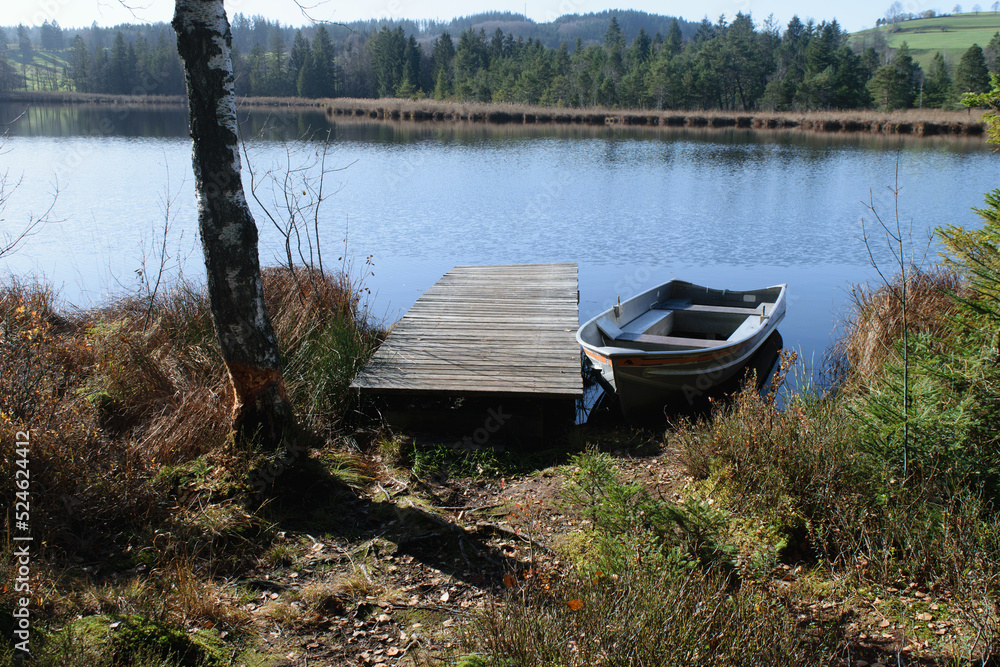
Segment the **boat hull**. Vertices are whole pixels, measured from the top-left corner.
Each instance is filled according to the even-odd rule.
[[[655,342],[628,348],[629,342],[609,341],[598,329],[596,322],[613,318],[616,323],[638,316],[673,293],[671,286],[678,284],[696,295],[700,289],[710,294],[712,290],[677,281],[670,281],[602,313],[580,328],[577,336],[589,364],[600,373],[605,387],[616,393],[625,416],[631,421],[639,421],[697,408],[705,404],[708,397],[723,387],[741,380],[745,370],[754,366],[760,375],[766,374],[773,364],[777,349],[770,349],[769,360],[759,359],[759,354],[784,316],[784,285],[768,289],[770,311],[743,335],[736,331],[729,340],[704,342],[702,347],[682,350],[680,346],[655,349]],[[765,291],[741,292],[724,291],[731,303],[745,294],[761,294]],[[664,337],[646,337],[632,336],[641,342],[674,340]],[[723,307],[719,310],[737,311],[744,309]]]

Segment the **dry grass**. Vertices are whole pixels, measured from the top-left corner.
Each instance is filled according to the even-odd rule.
[[[358,576],[331,577],[307,583],[299,589],[289,592],[278,599],[266,602],[260,612],[265,617],[283,626],[300,630],[313,628],[327,621],[329,616],[343,616],[351,606],[362,600],[372,600],[386,591],[381,585],[366,580]]]
[[[851,375],[858,378],[872,378],[883,372],[885,362],[895,350],[902,338],[903,324],[902,278],[898,275],[892,283],[881,285],[874,289],[866,285],[855,286],[851,293],[852,309],[847,321],[844,335],[837,345],[836,354],[840,358],[838,374],[842,379]],[[954,295],[962,293],[960,277],[945,269],[922,271],[914,269],[907,275],[906,292],[906,313],[908,334],[927,334],[933,337],[941,335],[947,325],[946,317],[957,309]]]
[[[315,269],[272,267],[262,270],[265,303],[284,348],[291,349],[298,347],[317,325],[329,318],[343,319],[353,324],[361,317],[361,297],[355,285],[343,274],[332,276],[322,273]]]
[[[983,134],[985,127],[978,113],[926,109],[886,112],[868,110],[805,112],[750,112],[629,110],[602,108],[565,108],[537,107],[521,104],[507,104],[399,99],[395,98],[375,99],[336,98],[321,101],[329,117],[350,117],[382,120],[451,121],[528,124],[549,123],[599,125],[660,126],[702,128],[791,129],[825,132],[859,132],[926,136],[954,134]],[[257,98],[254,102],[265,106],[268,102],[265,98]]]
[[[160,513],[161,501],[147,483],[151,472],[150,462],[139,456],[129,439],[108,437],[101,424],[103,416],[86,388],[90,379],[101,374],[101,351],[96,349],[83,321],[62,317],[54,312],[51,292],[42,287],[13,282],[0,292],[0,414],[0,440],[7,451],[12,451],[18,432],[30,432],[30,455],[32,531],[37,542],[46,542],[49,546],[92,556],[113,546],[103,539],[126,534]],[[13,480],[13,456],[0,461],[3,476]],[[13,507],[13,488],[8,486],[3,494],[3,506]]]
[[[33,615],[37,623],[72,624],[77,616],[141,617],[177,630],[218,627],[244,637],[255,632],[238,590],[228,582],[258,568],[278,529],[244,506],[256,454],[231,446],[231,390],[214,331],[205,290],[180,283],[153,301],[127,297],[86,312],[58,313],[52,291],[43,285],[12,280],[0,286],[0,444],[10,453],[29,431]],[[264,292],[286,361],[287,386],[302,425],[330,445],[315,453],[328,476],[361,479],[355,451],[337,451],[351,372],[366,360],[380,335],[367,321],[360,299],[360,287],[344,277],[303,270],[268,269],[263,272]],[[315,615],[364,588],[347,582],[339,587],[308,592],[298,606]],[[92,650],[65,634],[65,645],[52,645],[48,664],[67,664],[68,656]],[[10,541],[0,544],[0,575],[12,582],[16,562]],[[0,457],[0,475],[14,480],[15,456]],[[14,509],[15,486],[0,486],[0,505]],[[0,587],[0,609],[15,607],[13,586]],[[0,662],[5,656],[6,645],[0,641]]]
[[[204,291],[180,284],[152,303],[129,297],[91,311],[66,315],[55,312],[53,294],[43,286],[12,281],[0,288],[0,441],[11,451],[20,431],[31,431],[32,533],[56,552],[94,559],[120,550],[166,518],[175,491],[158,476],[164,466],[184,464],[209,454],[218,470],[240,467],[226,451],[230,428],[231,390],[214,333],[208,301]],[[350,374],[378,340],[359,311],[359,297],[347,279],[273,269],[264,271],[265,294],[289,365],[289,388],[306,427],[331,435],[340,419]],[[0,459],[0,473],[13,480],[13,457]],[[12,485],[0,494],[4,506],[13,507]],[[234,490],[230,487],[207,485],[223,497]]]

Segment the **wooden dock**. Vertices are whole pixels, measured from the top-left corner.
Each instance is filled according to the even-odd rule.
[[[424,293],[398,323],[352,386],[364,393],[430,393],[454,395],[527,395],[570,398],[582,396],[579,346],[574,337],[578,326],[578,284],[576,263],[455,267]]]

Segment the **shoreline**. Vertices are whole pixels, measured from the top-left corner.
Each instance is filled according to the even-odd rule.
[[[798,112],[756,111],[747,112],[701,111],[543,107],[526,105],[389,98],[369,99],[347,98],[273,98],[249,97],[236,100],[239,108],[322,111],[332,120],[338,117],[381,121],[466,122],[499,125],[568,125],[650,127],[667,127],[679,129],[734,128],[756,130],[795,130],[826,133],[858,133],[920,136],[978,136],[984,134],[983,111],[952,111],[921,109],[887,112],[868,110]],[[66,92],[14,92],[6,94],[1,101],[10,103],[59,104],[99,104],[133,106],[184,106],[184,96],[123,96]]]

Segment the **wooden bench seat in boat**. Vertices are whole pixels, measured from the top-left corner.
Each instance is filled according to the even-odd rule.
[[[667,334],[670,328],[673,316],[673,311],[667,310],[649,310],[644,313],[630,322],[621,327],[622,332],[635,334]]]
[[[751,335],[756,329],[760,328],[763,318],[758,315],[749,315],[743,322],[727,339],[727,341],[734,341]]]
[[[656,346],[667,346],[683,348],[712,348],[723,344],[727,341],[701,339],[673,336],[663,336],[623,331],[613,323],[610,319],[605,317],[598,320],[597,325],[602,334],[611,342],[632,343],[641,343]]]
[[[689,299],[673,299],[655,305],[652,309],[663,311],[681,311],[707,313],[734,314],[735,315],[754,315],[761,316],[765,314],[765,306],[769,304],[762,303],[753,308],[732,306],[722,306],[698,304],[692,304]]]
[[[627,340],[621,337],[625,334],[644,334],[651,333],[656,335],[669,333],[673,315],[672,311],[656,310],[649,310],[620,328],[607,316],[597,321],[597,328],[610,340]]]
[[[623,332],[619,337],[615,338],[615,342],[619,342],[642,343],[660,347],[665,346],[684,348],[710,348],[719,346],[724,344],[728,341],[671,336],[664,336]]]

